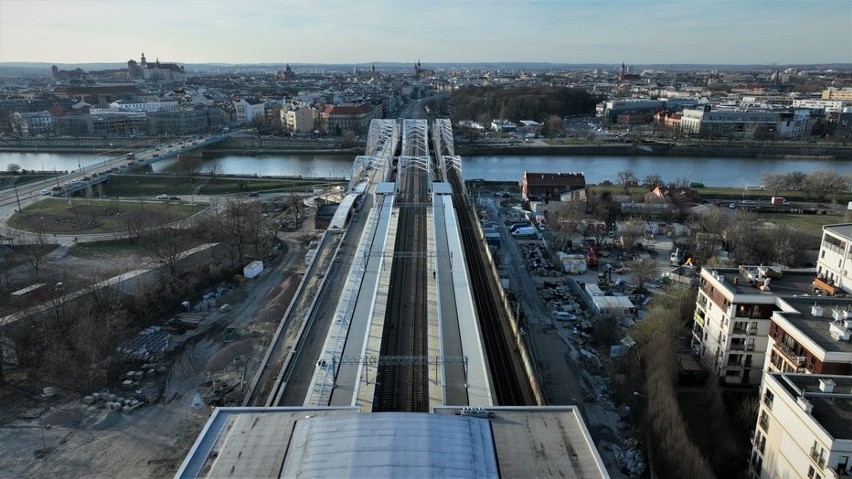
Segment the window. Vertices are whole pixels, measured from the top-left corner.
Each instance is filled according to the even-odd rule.
[[[762,411],[758,422],[759,425],[764,432],[768,432],[769,424],[769,419],[768,415],[766,411]]]
[[[771,410],[772,406],[774,399],[774,395],[771,391],[767,389],[764,394],[763,401],[764,404]]]
[[[816,472],[813,466],[809,466],[807,477],[810,479],[822,479],[822,476]]]

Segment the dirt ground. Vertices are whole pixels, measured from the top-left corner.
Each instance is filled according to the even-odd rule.
[[[127,414],[84,403],[83,393],[56,389],[56,395],[50,398],[31,392],[50,385],[32,385],[21,372],[7,371],[6,377],[10,384],[0,389],[0,477],[111,477],[158,478],[174,474],[212,411],[207,402],[218,399],[227,405],[237,404],[242,398],[242,391],[252,377],[265,349],[299,282],[307,241],[315,236],[312,218],[307,218],[298,232],[280,234],[287,245],[286,251],[271,262],[257,278],[247,280],[236,290],[217,300],[229,304],[225,311],[216,308],[206,313],[197,330],[185,334],[171,359],[161,400]],[[67,247],[59,246],[44,265],[45,271],[72,271],[81,281],[95,272],[104,277],[140,267],[147,259],[137,255],[78,258],[67,254]],[[24,263],[12,269],[12,274],[27,275],[29,266]],[[234,338],[226,343],[222,335],[228,327]]]

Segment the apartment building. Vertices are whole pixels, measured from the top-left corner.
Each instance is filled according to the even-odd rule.
[[[727,108],[713,109],[708,105],[701,108],[684,108],[681,120],[681,128],[684,133],[704,137],[722,137],[726,138],[765,139],[777,138],[788,139],[803,139],[809,135],[816,118],[809,114],[790,110],[777,110],[742,108]]]
[[[692,332],[691,345],[694,352],[706,366],[727,384],[756,385],[760,383],[769,341],[768,337],[773,314],[784,307],[778,300],[778,294],[801,292],[807,291],[814,274],[807,272],[787,272],[763,266],[743,266],[739,268],[711,269],[704,268],[701,272]]]
[[[847,100],[852,101],[852,88],[846,87],[838,89],[839,88],[830,87],[824,90],[823,89],[821,100]]]
[[[310,108],[300,108],[295,110],[281,110],[281,116],[282,126],[288,131],[296,133],[309,133],[315,130],[316,109]]]
[[[320,127],[322,131],[326,133],[339,134],[347,130],[351,130],[357,134],[365,133],[368,129],[371,120],[380,118],[382,109],[381,105],[374,106],[368,103],[328,105],[320,111],[319,116]]]
[[[234,102],[234,107],[236,114],[236,121],[239,123],[248,123],[257,118],[264,118],[265,114],[265,101],[254,99],[241,99]]]
[[[817,277],[813,283],[814,290],[830,296],[852,294],[852,249],[850,245],[852,241],[852,223],[825,225],[823,229],[822,241],[817,264]]]
[[[765,374],[761,387],[758,419],[752,439],[752,451],[749,466],[750,477],[757,479],[805,478],[812,479],[838,479],[852,477],[852,465],[849,458],[852,454],[852,376],[821,375],[772,372]]]
[[[18,134],[24,136],[32,136],[40,134],[50,134],[53,130],[53,119],[51,115],[48,111],[41,111],[43,112],[21,113],[15,112],[11,118],[11,123],[13,131]]]

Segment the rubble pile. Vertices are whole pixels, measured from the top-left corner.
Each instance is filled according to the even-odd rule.
[[[646,468],[646,462],[640,448],[638,440],[629,438],[622,441],[622,448],[612,443],[609,447],[617,461],[621,469],[631,477],[640,477],[644,472]]]

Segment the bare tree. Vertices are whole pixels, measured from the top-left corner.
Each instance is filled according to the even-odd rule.
[[[800,171],[795,171],[787,174],[787,185],[788,189],[795,191],[799,191],[803,190],[805,181],[807,176],[804,172]]]
[[[563,123],[561,118],[557,115],[550,115],[547,120],[545,124],[547,133],[547,136],[551,138],[560,136],[563,132]]]
[[[632,250],[635,246],[638,240],[643,237],[645,224],[635,218],[625,221],[619,234],[621,239],[622,247],[626,250]]]
[[[664,184],[661,176],[655,174],[653,175],[648,175],[644,177],[642,181],[643,185],[647,187],[649,190],[653,190],[655,188]]]
[[[206,231],[211,240],[222,241],[228,246],[231,260],[239,264],[249,255],[257,256],[266,254],[268,250],[264,241],[270,229],[266,224],[260,202],[241,199],[228,199],[222,207],[220,213],[207,219]]]
[[[779,192],[783,190],[789,189],[789,176],[785,174],[777,174],[769,172],[765,172],[762,176],[762,183],[764,187],[771,192],[771,196],[778,196]]]
[[[630,187],[636,184],[638,180],[632,170],[623,170],[618,173],[617,180],[622,187],[625,195],[628,193]]]
[[[18,174],[20,173],[22,168],[19,164],[15,163],[11,163],[7,165],[6,171],[9,173],[14,174]]]
[[[833,197],[838,193],[844,191],[848,188],[847,179],[830,170],[818,170],[807,175],[804,184],[804,188],[807,194],[813,197],[818,201],[823,201],[829,196]]]
[[[561,241],[559,247],[563,249],[574,233],[575,233],[585,217],[585,202],[577,201],[572,202],[567,202],[564,207],[559,212],[552,215],[552,219],[548,218],[549,227],[557,231]]]
[[[724,209],[716,207],[711,207],[704,211],[699,212],[692,215],[693,224],[699,227],[705,233],[711,236],[713,240],[720,238],[730,222],[730,216]]]
[[[642,259],[638,259],[628,262],[631,275],[635,282],[637,289],[643,290],[645,285],[655,278],[656,272],[656,261],[652,258],[646,258]]]
[[[164,227],[148,232],[144,239],[145,246],[154,256],[159,264],[165,267],[172,278],[177,278],[178,274],[177,267],[177,263],[181,253],[185,250],[185,240],[183,239],[180,231],[171,227]]]
[[[179,156],[177,162],[177,166],[182,174],[189,176],[197,173],[203,163],[203,159],[197,154],[190,153]]]

